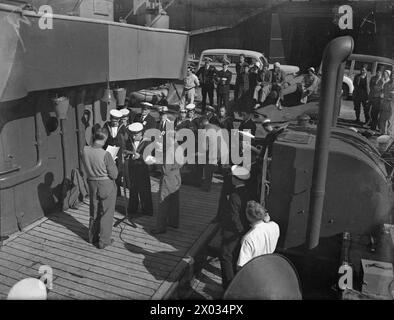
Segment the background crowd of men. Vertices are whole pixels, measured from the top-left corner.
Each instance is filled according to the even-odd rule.
[[[392,112],[394,105],[394,76],[390,70],[378,69],[375,75],[371,77],[368,73],[367,65],[364,65],[361,70],[360,74],[356,75],[353,82],[354,84],[353,100],[356,117],[356,122],[360,123],[361,108],[364,112],[365,124],[368,125],[373,130],[378,129],[382,135],[389,135],[393,133],[393,127]]]

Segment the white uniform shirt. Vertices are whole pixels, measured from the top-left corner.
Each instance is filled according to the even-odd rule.
[[[272,221],[265,223],[264,221],[260,221],[254,225],[250,231],[243,237],[241,244],[241,248],[237,265],[241,267],[254,258],[266,254],[270,254],[274,252],[276,247],[280,232],[278,224]]]
[[[114,139],[117,135],[118,131],[118,126],[114,126],[116,127],[111,127],[111,135]]]

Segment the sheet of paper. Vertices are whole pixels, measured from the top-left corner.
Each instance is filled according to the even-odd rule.
[[[117,154],[119,150],[119,147],[115,146],[109,146],[111,145],[107,146],[106,151],[109,152],[114,160],[117,158]]]

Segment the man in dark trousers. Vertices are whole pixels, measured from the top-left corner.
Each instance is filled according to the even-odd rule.
[[[247,65],[245,61],[245,55],[243,54],[242,53],[239,57],[239,62],[237,62],[235,67],[236,71],[236,78],[234,95],[234,99],[236,100],[239,98],[240,94],[240,87],[242,86],[244,78],[243,76],[244,72],[244,68],[246,64]]]
[[[151,114],[150,116],[150,111],[153,106],[151,103],[146,102],[142,102],[141,105],[141,115],[135,121],[135,122],[139,122],[143,124],[143,132],[150,129],[157,128],[157,124],[155,119]]]
[[[104,150],[103,147],[107,139],[107,131],[99,127],[94,133],[92,146],[85,146],[83,152],[82,157],[86,172],[89,187],[90,205],[89,238],[89,242],[93,244],[98,243],[98,248],[103,249],[114,242],[111,238],[113,219],[116,201],[116,186],[114,181],[118,175],[118,171],[114,161],[110,153]]]
[[[219,108],[223,105],[225,106],[228,111],[229,107],[229,102],[230,84],[232,76],[232,74],[230,70],[228,70],[229,61],[225,59],[222,64],[223,68],[223,69],[217,72],[216,78],[217,88],[217,92],[218,108]]]
[[[210,63],[212,59],[208,57],[206,58],[205,59],[205,64],[197,71],[196,75],[198,78],[199,76],[202,93],[202,113],[205,113],[206,109],[206,101],[208,95],[210,105],[213,105],[214,101],[214,79],[216,74],[216,70],[215,67],[210,65]]]
[[[370,86],[369,101],[371,105],[371,127],[370,127],[372,130],[376,130],[378,123],[380,111],[382,97],[383,91],[383,71],[382,69],[378,69],[375,76],[372,77],[370,81]]]
[[[128,211],[129,215],[137,214],[139,205],[140,205],[142,213],[146,215],[153,215],[153,210],[151,190],[151,185],[149,173],[149,168],[144,159],[143,156],[145,148],[151,143],[151,139],[143,138],[142,131],[143,133],[143,124],[135,122],[127,127],[130,133],[130,138],[127,144],[127,148],[125,151],[126,156],[128,156],[129,181],[130,191]]]
[[[114,109],[110,111],[110,120],[104,124],[103,128],[106,132],[107,138],[105,145],[102,147],[106,150],[108,146],[114,146],[120,148],[118,152],[120,156],[121,152],[124,135],[124,129],[122,129],[121,121],[123,114],[121,111]],[[117,166],[119,174],[116,180],[117,190],[117,196],[121,195],[120,185],[121,187],[121,159],[116,158],[115,162]]]
[[[272,78],[272,86],[271,91],[273,91],[277,92],[278,98],[277,96],[276,106],[279,110],[283,110],[282,103],[284,98],[283,91],[282,89],[285,88],[285,78],[286,76],[283,70],[281,70],[281,66],[279,62],[275,62],[274,65],[274,69],[270,72],[272,72],[271,80]]]
[[[234,277],[237,269],[237,262],[240,248],[240,244],[242,237],[247,230],[247,225],[248,225],[245,212],[247,201],[249,200],[248,193],[245,183],[250,177],[249,169],[235,165],[231,168],[232,174],[232,186],[228,191],[221,199],[222,203],[219,204],[221,211],[218,215],[221,228],[221,240],[220,256],[219,256],[221,267],[223,289],[226,290],[228,286]]]
[[[353,83],[354,85],[353,98],[354,108],[356,115],[356,122],[359,123],[360,121],[360,110],[362,105],[364,111],[365,125],[370,121],[369,109],[368,98],[370,89],[369,87],[370,83],[370,79],[367,72],[367,66],[365,65],[361,68],[361,73],[355,76]]]

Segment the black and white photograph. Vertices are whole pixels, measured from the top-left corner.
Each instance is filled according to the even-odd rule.
[[[251,300],[394,300],[394,0],[0,0],[0,300],[20,300],[135,301],[144,303],[143,318],[150,319],[224,315],[251,318]]]

